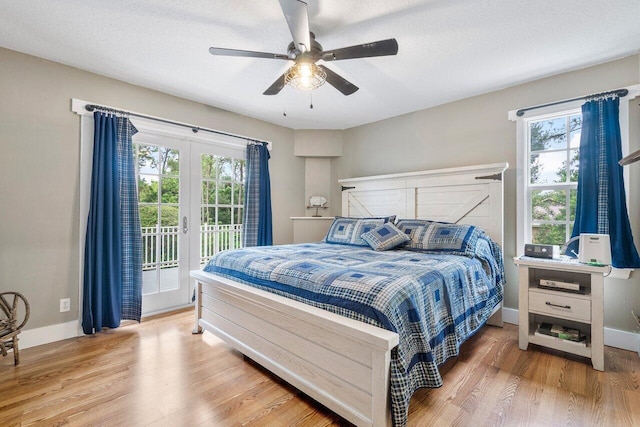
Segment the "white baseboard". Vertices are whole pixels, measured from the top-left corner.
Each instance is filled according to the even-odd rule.
[[[604,343],[605,345],[618,348],[635,352],[640,356],[640,335],[635,333],[604,327]]]
[[[83,335],[81,324],[79,319],[72,321],[33,329],[23,330],[19,336],[19,348],[24,349],[76,337]],[[167,312],[173,311],[193,305],[193,303],[151,313],[145,313],[144,317],[147,317]]]
[[[75,320],[67,322],[33,329],[23,330],[19,336],[19,348],[24,349],[79,336],[80,336],[81,332],[79,320]]]
[[[519,316],[518,311],[519,310],[510,308],[504,307],[503,308],[503,320],[504,322],[516,325],[520,324],[519,323]]]
[[[633,332],[624,331],[605,327],[604,330],[604,345],[614,347],[621,349],[636,352],[640,355],[640,336]],[[517,309],[508,308],[504,307],[503,310],[503,321],[507,323],[518,325],[519,323],[519,315]]]

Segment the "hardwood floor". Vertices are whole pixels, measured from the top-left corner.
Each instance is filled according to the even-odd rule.
[[[149,319],[96,335],[71,339],[21,351],[21,364],[14,368],[12,356],[0,359],[0,426],[25,426],[29,425],[122,426],[313,426],[348,425],[339,417],[270,374],[210,334],[192,335],[193,318],[192,310]],[[589,360],[533,346],[526,352],[517,349],[517,327],[508,324],[503,328],[485,327],[462,346],[461,356],[447,362],[442,368],[445,383],[440,389],[418,389],[411,402],[409,420],[410,426],[470,425],[477,426],[511,425],[640,426],[640,359],[636,353],[605,347],[605,373],[592,370]]]

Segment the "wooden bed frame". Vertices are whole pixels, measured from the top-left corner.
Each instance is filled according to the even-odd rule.
[[[389,371],[391,351],[398,343],[398,334],[357,321],[209,273],[197,270],[189,273],[196,282],[195,334],[205,328],[248,357],[357,426],[390,426]],[[509,164],[495,164],[339,180],[343,187],[342,216],[378,216],[395,214],[399,218],[421,218],[476,225],[482,228],[502,247],[503,239],[503,190],[502,177]],[[501,304],[488,323],[502,326]]]

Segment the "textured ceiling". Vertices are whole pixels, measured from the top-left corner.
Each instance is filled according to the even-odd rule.
[[[22,0],[18,1],[0,0],[0,42],[1,46],[295,129],[344,129],[522,83],[561,72],[581,68],[637,53],[640,49],[640,0],[308,0],[310,27],[325,50],[396,37],[400,48],[397,56],[335,61],[325,65],[361,88],[348,97],[327,84],[310,93],[286,87],[278,96],[261,95],[288,66],[285,60],[213,56],[207,52],[210,46],[285,54],[291,37],[278,0]]]

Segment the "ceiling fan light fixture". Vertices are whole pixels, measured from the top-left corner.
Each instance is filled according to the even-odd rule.
[[[285,83],[299,90],[312,90],[316,89],[325,83],[327,75],[325,71],[312,62],[300,61],[293,65],[285,74]]]

